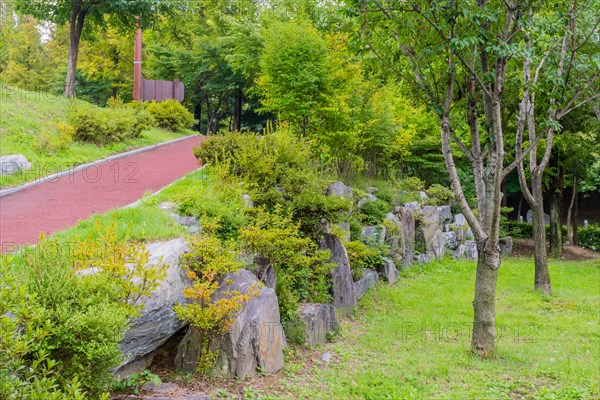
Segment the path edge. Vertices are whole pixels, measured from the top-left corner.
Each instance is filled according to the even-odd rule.
[[[46,182],[55,179],[74,173],[98,164],[107,162],[124,157],[133,155],[158,148],[159,147],[165,146],[195,137],[203,137],[199,134],[195,134],[187,136],[135,149],[120,153],[80,165],[72,169],[70,169],[43,177],[16,187],[0,190],[0,198],[8,196],[29,188]]]

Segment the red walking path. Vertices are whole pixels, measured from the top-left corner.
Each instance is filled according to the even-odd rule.
[[[148,149],[144,151],[92,164],[80,170],[75,169],[67,174],[27,188],[17,192],[0,197],[0,252],[15,250],[21,245],[34,243],[39,240],[40,232],[48,234],[62,230],[97,213],[101,213],[128,205],[141,198],[146,192],[159,190],[200,166],[192,150],[202,140],[199,135]]]

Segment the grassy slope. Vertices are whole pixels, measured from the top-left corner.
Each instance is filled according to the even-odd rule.
[[[292,398],[331,399],[521,399],[599,399],[600,322],[598,312],[600,304],[600,265],[589,262],[552,262],[550,266],[555,295],[549,297],[533,292],[533,265],[531,260],[509,260],[502,264],[498,285],[497,319],[499,335],[497,358],[490,360],[481,360],[468,354],[470,339],[468,326],[472,319],[472,300],[475,264],[467,262],[440,264],[414,269],[403,277],[395,287],[383,287],[362,299],[360,315],[355,322],[344,323],[341,338],[327,348],[339,362],[313,368],[307,377],[295,378],[292,372],[284,383],[284,392],[293,393]],[[285,367],[292,371],[297,367],[292,364]]]
[[[77,99],[71,101],[61,97],[9,88],[3,86],[0,95],[0,156],[23,153],[33,164],[29,171],[8,176],[0,176],[0,188],[8,187],[17,185],[40,178],[53,173],[63,171],[73,166],[96,160],[116,153],[181,137],[182,133],[175,133],[157,129],[151,129],[143,132],[140,138],[122,143],[116,143],[101,147],[95,145],[76,142],[67,143],[64,149],[57,145],[60,140],[56,127],[56,123],[64,121],[66,113],[72,104],[83,103]],[[45,146],[44,142],[50,142],[50,146]]]

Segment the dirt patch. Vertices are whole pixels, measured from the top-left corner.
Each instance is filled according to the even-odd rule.
[[[569,245],[564,245],[564,252],[560,259],[572,261],[593,260],[600,259],[600,252],[594,251],[577,246]],[[525,257],[529,258],[534,256],[534,244],[533,239],[515,239],[513,247],[513,255],[517,257]],[[549,246],[547,246],[547,251],[549,251]]]

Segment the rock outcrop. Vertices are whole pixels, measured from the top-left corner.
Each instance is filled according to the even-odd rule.
[[[333,304],[339,313],[346,314],[355,307],[357,298],[352,277],[352,273],[347,252],[339,238],[333,234],[325,233],[320,245],[321,249],[329,249],[331,253],[330,260],[337,265],[332,272]]]
[[[338,321],[336,316],[335,307],[331,304],[307,303],[300,305],[299,312],[299,317],[305,326],[305,340],[308,345],[322,344],[326,342],[328,333],[334,333],[338,331],[339,327]]]
[[[189,250],[184,239],[174,239],[164,242],[147,244],[146,247],[149,252],[149,260],[148,267],[162,265],[166,265],[166,277],[150,296],[140,299],[143,306],[140,316],[133,320],[131,327],[127,330],[121,343],[121,350],[124,356],[122,364],[118,368],[116,373],[120,375],[144,371],[152,359],[152,353],[178,331],[185,326],[184,322],[180,321],[173,310],[173,306],[179,303],[186,303],[187,299],[182,295],[183,289],[191,285],[186,273],[180,266],[180,257]]]
[[[354,286],[357,298],[364,296],[368,291],[368,289],[374,287],[378,280],[379,276],[377,272],[369,269],[365,269],[363,274],[363,278],[356,282],[354,282]]]

